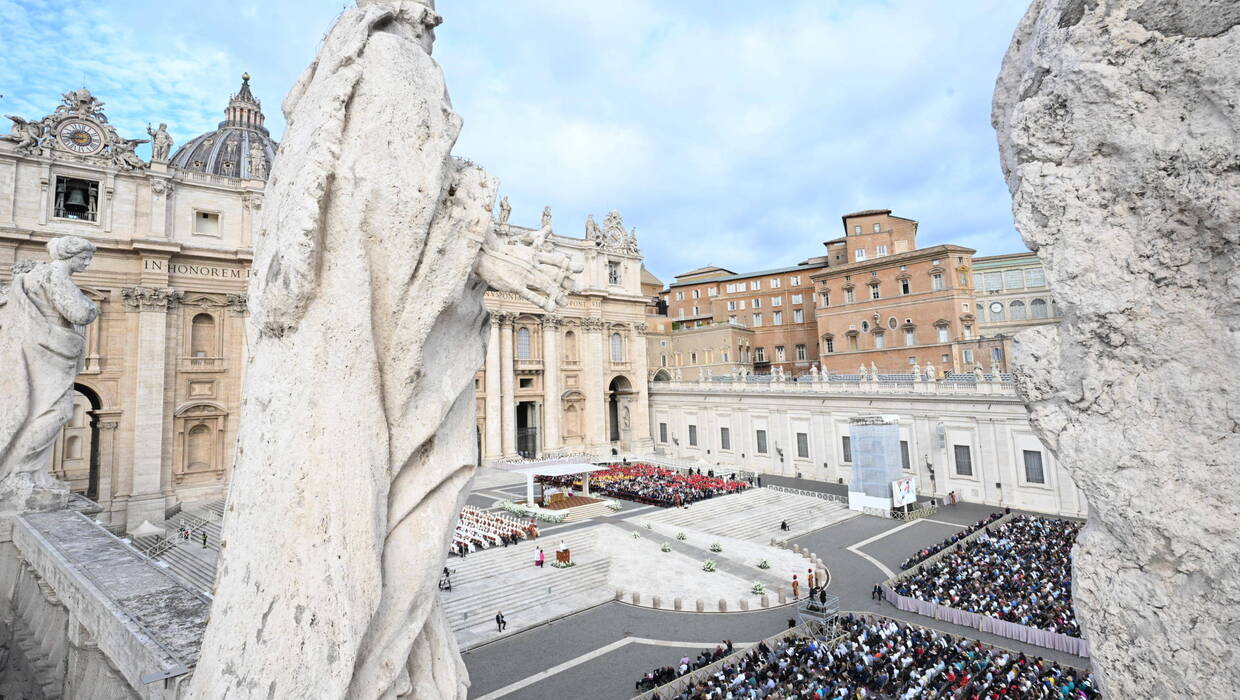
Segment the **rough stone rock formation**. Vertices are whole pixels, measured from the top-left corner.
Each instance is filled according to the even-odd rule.
[[[71,275],[86,269],[93,259],[95,245],[80,237],[60,237],[49,242],[50,263],[19,262],[15,267],[13,280],[8,287],[0,287],[0,513],[55,509],[65,505],[69,493],[65,485],[52,477],[48,470],[52,446],[72,413],[73,382],[82,367],[85,350],[84,328],[99,316],[99,308],[73,283]]]
[[[1041,258],[1064,319],[1060,329],[1021,334],[1017,350],[1018,381],[1035,427],[1090,500],[1090,516],[1075,550],[1074,601],[1105,689],[1112,698],[1177,697],[1234,698],[1240,679],[1240,541],[1235,532],[1240,510],[1240,387],[1235,380],[1240,334],[1240,8],[1235,0],[1037,0],[1017,30],[998,81],[993,114],[1018,229]]]
[[[315,60],[284,100],[288,129],[270,176],[255,253],[248,332],[250,350],[236,459],[223,530],[224,545],[212,613],[189,695],[202,700],[257,698],[464,698],[469,681],[437,596],[438,577],[477,457],[473,376],[483,362],[488,322],[481,298],[488,287],[513,292],[549,309],[564,295],[550,274],[557,270],[532,247],[497,234],[490,219],[496,184],[483,170],[449,155],[462,123],[449,102],[440,69],[429,54],[439,16],[423,1],[364,2],[340,15]]]

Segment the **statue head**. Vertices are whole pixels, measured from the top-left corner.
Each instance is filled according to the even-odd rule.
[[[162,131],[166,130],[166,123],[160,123],[159,126],[159,130]]]
[[[46,246],[53,261],[65,261],[72,273],[80,272],[86,269],[93,259],[97,247],[90,241],[81,237],[67,236],[50,240]]]

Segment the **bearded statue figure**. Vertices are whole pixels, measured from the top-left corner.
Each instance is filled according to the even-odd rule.
[[[64,424],[71,418],[73,383],[82,366],[85,350],[85,327],[99,316],[99,307],[80,291],[70,276],[85,269],[93,259],[95,244],[80,237],[62,237],[47,243],[51,262],[15,264],[13,281],[0,291],[0,411],[0,511],[44,510],[64,505],[68,489],[48,473],[51,449]]]
[[[448,99],[441,71],[430,54],[438,18],[429,0],[363,0],[337,18],[318,55],[283,102],[288,129],[269,176],[255,249],[247,329],[250,349],[235,463],[223,528],[223,550],[211,616],[188,696],[202,700],[258,698],[404,698],[465,700],[468,677],[438,598],[438,577],[477,462],[473,376],[484,361],[489,320],[482,299],[487,288],[510,292],[549,310],[565,297],[557,270],[539,261],[535,248],[497,235],[491,213],[498,183],[480,168],[449,154],[462,125]]]

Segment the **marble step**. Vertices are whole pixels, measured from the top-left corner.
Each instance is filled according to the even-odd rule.
[[[452,592],[441,593],[446,615],[453,630],[458,631],[479,624],[492,624],[496,611],[505,611],[505,615],[511,615],[513,610],[528,610],[534,608],[549,597],[562,597],[585,591],[605,589],[607,585],[609,562],[599,561],[581,564],[565,570],[552,570],[555,575],[536,581],[526,581],[524,585],[503,585],[456,600],[452,598]]]

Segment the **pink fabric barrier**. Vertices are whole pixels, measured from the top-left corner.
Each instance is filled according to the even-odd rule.
[[[925,616],[976,629],[1010,639],[1088,658],[1090,649],[1086,640],[1023,625],[930,602],[898,595],[888,586],[884,585],[882,589],[886,600],[900,610],[912,612]]]

